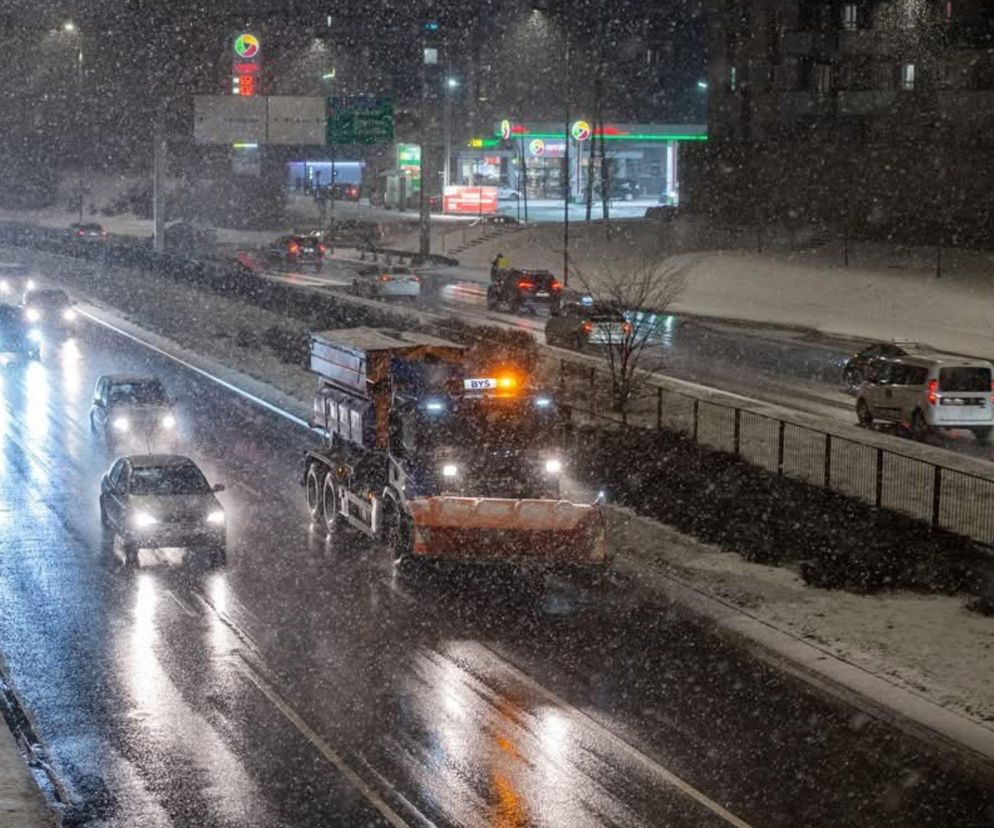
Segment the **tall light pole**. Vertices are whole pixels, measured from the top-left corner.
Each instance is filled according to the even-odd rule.
[[[79,28],[73,21],[69,20],[63,24],[62,29],[65,33],[76,38],[77,51],[76,58],[76,115],[77,145],[81,149],[77,160],[79,165],[78,174],[78,194],[79,220],[82,224],[84,213],[84,180],[82,142],[81,136],[83,119],[83,111],[82,102],[84,55],[82,34]]]
[[[450,75],[446,80],[445,117],[445,132],[444,143],[445,165],[443,175],[443,192],[450,185],[451,171],[452,139],[452,123],[453,97],[460,84],[458,78]]]

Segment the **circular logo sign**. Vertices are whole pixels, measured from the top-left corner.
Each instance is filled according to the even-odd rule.
[[[238,57],[245,59],[250,59],[256,57],[259,51],[260,45],[257,37],[248,33],[243,33],[236,38],[234,44],[234,50]]]
[[[544,140],[536,138],[531,141],[529,145],[530,152],[535,156],[543,156],[545,148]]]
[[[588,140],[591,136],[592,131],[589,123],[584,120],[579,120],[574,122],[571,128],[571,134],[574,140],[580,142]]]
[[[500,132],[502,140],[506,140],[510,139],[512,132],[512,127],[510,121],[505,119],[500,122]]]

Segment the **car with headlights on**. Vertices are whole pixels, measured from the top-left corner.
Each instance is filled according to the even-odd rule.
[[[421,292],[421,281],[419,276],[406,266],[393,265],[373,266],[360,267],[352,281],[351,290],[357,295],[378,299],[405,299],[418,300]]]
[[[179,547],[206,551],[212,564],[219,565],[226,561],[226,515],[215,494],[225,489],[222,485],[211,485],[196,464],[188,458],[170,454],[158,455],[151,454],[119,457],[101,480],[99,507],[105,545],[112,547],[116,538],[122,540],[125,563],[136,566],[140,549]]]
[[[70,331],[75,330],[78,314],[71,299],[64,290],[56,288],[36,288],[25,290],[22,302],[22,307],[25,319],[29,324],[38,326],[48,330]]]
[[[21,308],[9,305],[0,305],[0,361],[4,364],[41,359],[43,338],[40,330],[25,321]]]
[[[90,411],[91,430],[102,435],[107,445],[117,445],[131,442],[147,448],[152,446],[175,445],[177,441],[177,421],[174,402],[168,395],[161,381],[157,377],[119,374],[115,375],[102,375],[98,378]]]

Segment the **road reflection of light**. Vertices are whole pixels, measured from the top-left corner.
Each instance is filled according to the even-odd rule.
[[[265,820],[266,806],[255,793],[258,786],[212,725],[187,701],[164,666],[159,654],[167,645],[160,632],[171,603],[162,600],[161,587],[152,574],[141,573],[136,576],[132,626],[122,628],[116,646],[118,672],[131,696],[132,710],[126,711],[142,733],[135,736],[134,743],[144,745],[151,763],[160,762],[164,773],[172,773],[169,768],[181,768],[205,784],[204,795],[215,804],[224,822],[246,822],[260,818]],[[199,686],[214,677],[201,671],[194,675],[189,666],[177,667],[187,681]],[[195,656],[185,654],[183,661],[197,663]]]
[[[536,731],[541,741],[541,747],[544,752],[558,757],[564,754],[569,741],[570,733],[570,723],[560,710],[552,707],[548,707],[538,712],[538,720]]]
[[[213,573],[205,585],[208,598],[214,610],[208,613],[209,633],[209,641],[212,652],[216,655],[225,655],[231,652],[235,642],[231,631],[221,618],[219,614],[227,614],[229,609],[229,588],[226,575],[222,573]]]
[[[49,426],[48,408],[50,392],[49,378],[44,367],[40,362],[33,361],[28,364],[25,373],[25,388],[26,392],[25,423],[29,437],[39,440],[47,435]]]

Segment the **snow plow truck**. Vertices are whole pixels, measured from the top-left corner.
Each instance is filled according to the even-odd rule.
[[[319,380],[310,424],[325,434],[325,445],[305,452],[302,480],[311,521],[332,534],[348,527],[379,541],[391,551],[395,564],[409,567],[427,559],[466,562],[511,562],[598,572],[609,566],[603,509],[599,503],[578,504],[560,498],[563,440],[570,410],[558,404],[554,394],[534,388],[523,373],[507,366],[471,366],[468,348],[426,335],[370,328],[354,328],[311,334],[310,367]]]

